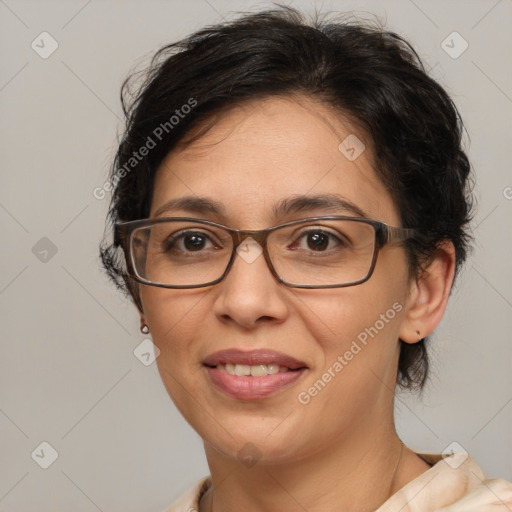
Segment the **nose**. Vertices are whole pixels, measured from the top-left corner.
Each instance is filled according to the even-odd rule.
[[[246,329],[254,328],[260,324],[272,322],[279,323],[285,320],[289,313],[289,309],[284,296],[283,285],[275,278],[267,264],[261,246],[252,238],[248,236],[237,248],[232,266],[225,278],[217,285],[219,289],[214,306],[214,313],[222,322],[232,322]]]

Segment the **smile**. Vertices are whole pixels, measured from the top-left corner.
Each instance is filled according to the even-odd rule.
[[[242,351],[238,349],[231,349],[213,353],[204,360],[204,365],[210,380],[216,390],[232,398],[243,400],[255,400],[262,399],[275,394],[293,385],[303,374],[307,369],[306,364],[291,357],[274,351],[259,350],[247,351]]]
[[[231,375],[259,377],[276,374],[280,372],[287,372],[291,370],[288,367],[275,364],[263,364],[255,365],[235,364],[229,363],[224,365],[220,364],[215,367],[219,370],[224,371]]]

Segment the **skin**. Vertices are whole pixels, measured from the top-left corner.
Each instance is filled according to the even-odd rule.
[[[372,278],[358,286],[320,290],[294,289],[277,282],[261,256],[249,264],[238,256],[230,272],[222,282],[206,288],[175,290],[141,285],[141,320],[149,326],[153,340],[161,352],[157,362],[165,387],[180,412],[203,439],[215,491],[208,491],[201,501],[201,511],[375,510],[392,494],[430,467],[412,451],[401,446],[393,420],[393,403],[399,353],[399,337],[410,344],[431,333],[443,315],[453,279],[455,254],[451,243],[442,243],[431,265],[417,280],[410,280],[404,248],[399,245],[386,245],[380,252]],[[375,173],[370,139],[328,106],[305,97],[276,97],[235,107],[217,118],[212,128],[191,145],[176,148],[165,159],[156,175],[151,217],[169,200],[191,195],[211,198],[223,204],[227,212],[222,216],[183,210],[167,211],[159,216],[188,216],[216,221],[238,229],[261,229],[290,220],[319,215],[352,215],[348,211],[315,209],[275,219],[271,208],[280,200],[300,193],[309,195],[337,193],[361,208],[367,217],[400,227],[400,216],[387,190]],[[213,387],[202,363],[207,354],[234,347],[242,349],[274,349],[306,362],[308,369],[294,385],[270,397],[250,402],[228,397]],[[306,406],[298,401],[297,394],[308,389],[348,348],[357,335],[373,324],[396,302],[403,308]],[[341,141],[354,132],[367,148],[353,163],[337,149]],[[248,468],[236,457],[248,442],[258,448],[257,463]]]

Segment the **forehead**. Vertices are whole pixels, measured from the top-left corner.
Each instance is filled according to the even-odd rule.
[[[209,197],[224,205],[228,217],[233,216],[247,227],[284,220],[275,218],[275,204],[290,196],[336,194],[355,204],[368,216],[390,223],[398,222],[398,216],[389,193],[375,172],[371,140],[338,112],[327,105],[306,97],[273,97],[239,105],[209,119],[209,129],[190,143],[179,146],[169,153],[157,171],[151,211],[152,215],[168,201],[185,196]]]

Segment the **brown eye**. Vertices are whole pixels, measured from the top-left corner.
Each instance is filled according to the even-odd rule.
[[[328,231],[324,229],[317,228],[303,231],[299,236],[295,235],[293,243],[288,247],[291,249],[298,249],[307,252],[314,252],[321,253],[336,250],[344,249],[346,244],[343,236],[341,233]]]
[[[328,247],[329,243],[329,238],[326,234],[322,233],[307,234],[307,244],[309,248],[315,251],[324,250]]]
[[[172,252],[180,253],[199,252],[205,249],[212,249],[213,244],[209,236],[202,232],[196,231],[181,231],[167,238],[163,244],[163,251],[167,253]]]
[[[185,249],[191,251],[195,251],[199,250],[203,248],[206,242],[206,237],[198,234],[192,234],[183,237],[183,245]]]

